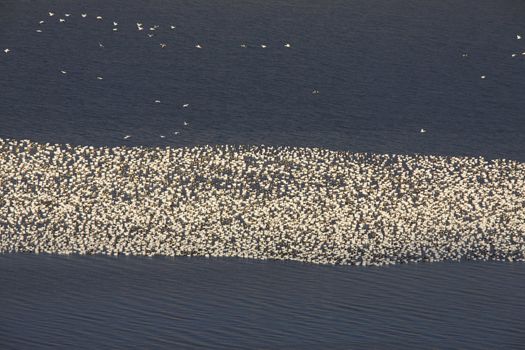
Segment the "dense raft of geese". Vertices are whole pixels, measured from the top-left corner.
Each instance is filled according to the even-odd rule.
[[[325,149],[257,146],[201,146],[189,148],[102,147],[43,144],[25,140],[0,139],[0,252],[30,252],[34,253],[238,257],[260,259],[281,259],[326,264],[378,265],[426,261],[473,260],[525,261],[525,164],[509,160],[486,160],[482,158],[373,154],[330,151]]]

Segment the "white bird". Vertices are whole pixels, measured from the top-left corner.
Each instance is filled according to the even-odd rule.
[[[521,52],[523,53],[521,54],[525,56],[525,52]]]
[[[185,125],[183,126],[187,126],[190,124],[186,121],[185,120],[183,124]]]
[[[420,133],[426,133],[426,130],[422,128],[420,129]]]
[[[148,34],[149,39],[150,38],[154,36],[153,34]]]
[[[114,27],[115,26],[118,26],[118,23],[117,22],[113,22]]]
[[[183,104],[182,107],[185,108],[189,107],[189,104],[187,103],[185,104]]]
[[[259,45],[262,47],[260,48],[265,48],[268,46],[264,44]]]
[[[485,79],[486,77],[487,76],[483,75],[482,74],[481,79]]]
[[[167,45],[164,43],[160,43],[160,47],[163,48],[165,48]]]
[[[96,19],[98,20],[102,20],[103,19],[102,16],[97,16]]]
[[[105,46],[100,42],[98,43],[99,47],[103,48]]]
[[[314,90],[313,89],[312,94],[319,94],[319,90]]]
[[[172,25],[169,27],[173,30],[177,27],[173,25]]]
[[[96,78],[99,80],[103,80],[103,77],[99,76]]]
[[[41,33],[43,31],[39,29],[37,30],[36,31],[36,32]]]
[[[468,57],[468,54],[467,53],[463,53],[462,56],[463,57]]]
[[[288,48],[292,47],[291,46],[291,44],[287,43],[285,43],[284,46]]]
[[[180,132],[179,131],[175,131],[174,134],[174,135],[178,135]]]
[[[38,24],[43,24],[45,22],[42,20],[38,22],[40,23]]]
[[[129,135],[126,135],[122,138],[127,139],[128,139],[132,136]]]
[[[55,15],[54,14],[53,12],[49,12],[49,15],[50,17]]]
[[[245,44],[241,44],[240,46],[241,48],[245,48],[248,46]]]
[[[113,28],[113,31],[118,31],[118,28]]]
[[[63,74],[66,74],[67,72],[63,70],[59,71]]]
[[[65,17],[69,17],[71,15],[67,13],[66,12]]]
[[[510,56],[512,57],[516,57],[518,55],[514,53]]]
[[[10,52],[11,50],[8,48],[7,48],[3,50],[6,54]]]
[[[150,31],[154,31],[157,29],[153,27],[150,27],[149,29]]]
[[[87,15],[88,14],[84,13],[80,15],[84,18],[88,17],[87,16]]]
[[[60,22],[65,22],[65,19],[60,18],[59,21]]]
[[[138,22],[136,23],[137,27],[139,27],[143,26],[143,24]]]
[[[161,103],[161,101],[160,100],[156,100],[153,102],[157,103]]]
[[[516,35],[517,40],[521,40],[522,38],[522,36],[518,34],[519,35]]]
[[[165,135],[160,135],[160,138],[165,138]]]
[[[196,44],[195,47],[201,49],[202,48],[200,44]]]

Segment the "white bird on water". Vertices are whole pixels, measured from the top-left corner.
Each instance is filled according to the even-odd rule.
[[[71,14],[67,13],[66,12],[65,17],[69,17],[70,15]]]
[[[41,33],[43,31],[39,29],[35,31],[38,33]]]
[[[156,100],[153,102],[157,103],[161,103],[161,101],[160,100]]]
[[[3,50],[6,54],[10,52],[11,50],[8,48],[7,48]]]
[[[50,17],[55,15],[54,14],[53,12],[49,12],[49,15]]]
[[[126,135],[122,138],[127,139],[128,139],[132,136],[129,135]]]
[[[59,71],[63,74],[67,74],[67,71],[63,70]]]
[[[65,22],[65,19],[60,18],[59,21],[59,22],[63,23],[61,22]]]
[[[291,46],[291,44],[289,43],[285,43],[284,46],[288,48],[292,47]]]
[[[483,75],[482,74],[481,79],[485,79],[486,77],[487,76]]]
[[[313,89],[312,94],[319,94],[319,90],[314,90]]]
[[[168,45],[164,43],[160,43],[160,47],[163,48],[164,48]]]
[[[165,135],[160,135],[160,138],[165,138]]]
[[[173,25],[172,25],[169,27],[173,30],[177,27]]]
[[[516,57],[518,55],[514,53],[510,56],[512,57]]]
[[[148,34],[149,39],[150,38],[154,36],[153,34]]]
[[[118,28],[113,28],[113,31],[118,31]]]
[[[185,108],[189,107],[189,104],[187,103],[185,104],[183,104],[182,107]]]
[[[99,80],[103,80],[103,77],[99,76],[97,76],[98,81]]]
[[[241,48],[245,48],[248,46],[245,44],[241,44],[240,46]]]
[[[98,43],[99,47],[103,48],[105,46],[100,42]]]
[[[200,44],[196,44],[195,47],[199,49],[201,49],[202,48]]]
[[[113,24],[114,26],[118,26],[118,23],[114,21]]]
[[[178,135],[180,132],[179,131],[175,131],[174,134],[174,135]]]
[[[188,126],[190,124],[186,121],[184,121],[183,125],[186,126]]]
[[[426,129],[421,128],[420,131],[420,133],[426,133]]]
[[[516,36],[517,40],[521,40],[522,38],[522,36],[518,34]]]
[[[259,45],[262,47],[260,48],[265,48],[268,46],[264,44]]]
[[[45,22],[42,20],[38,22],[40,23],[38,24],[43,24]]]
[[[103,19],[102,16],[97,16],[96,19],[98,20],[102,20]]]
[[[84,18],[88,17],[87,16],[87,15],[88,14],[84,13],[80,15]]]

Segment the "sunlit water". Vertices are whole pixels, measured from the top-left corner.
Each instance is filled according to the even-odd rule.
[[[0,50],[0,137],[100,145],[189,145],[214,143],[290,145],[385,153],[416,153],[497,157],[525,161],[525,54],[525,40],[516,40],[516,34],[525,32],[525,3],[520,0],[453,1],[379,0],[337,1],[101,1],[6,1],[0,3],[0,49],[10,48],[8,55]],[[440,263],[377,268],[332,267],[303,264],[221,259],[160,259],[5,255],[0,257],[0,348],[97,348],[129,345],[162,347],[287,348],[519,348],[525,341],[523,328],[525,269],[523,264],[472,263]],[[137,31],[136,22],[144,23],[145,31]],[[113,21],[118,22],[118,32],[113,31]]]

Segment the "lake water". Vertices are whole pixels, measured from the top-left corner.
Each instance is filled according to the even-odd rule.
[[[95,145],[143,145],[256,144],[319,147],[360,152],[486,156],[525,161],[525,39],[517,40],[516,34],[525,35],[525,3],[520,0],[484,0],[436,1],[399,0],[191,1],[151,0],[33,1],[5,0],[0,3],[0,49],[10,48],[10,53],[0,52],[0,137]],[[523,325],[525,274],[524,264],[468,263],[444,263],[375,268],[335,267],[228,259],[161,259],[5,255],[0,257],[0,348],[83,348],[122,347],[131,341],[139,347],[294,348],[518,348],[525,342]],[[144,31],[137,30],[137,22],[143,23]]]

